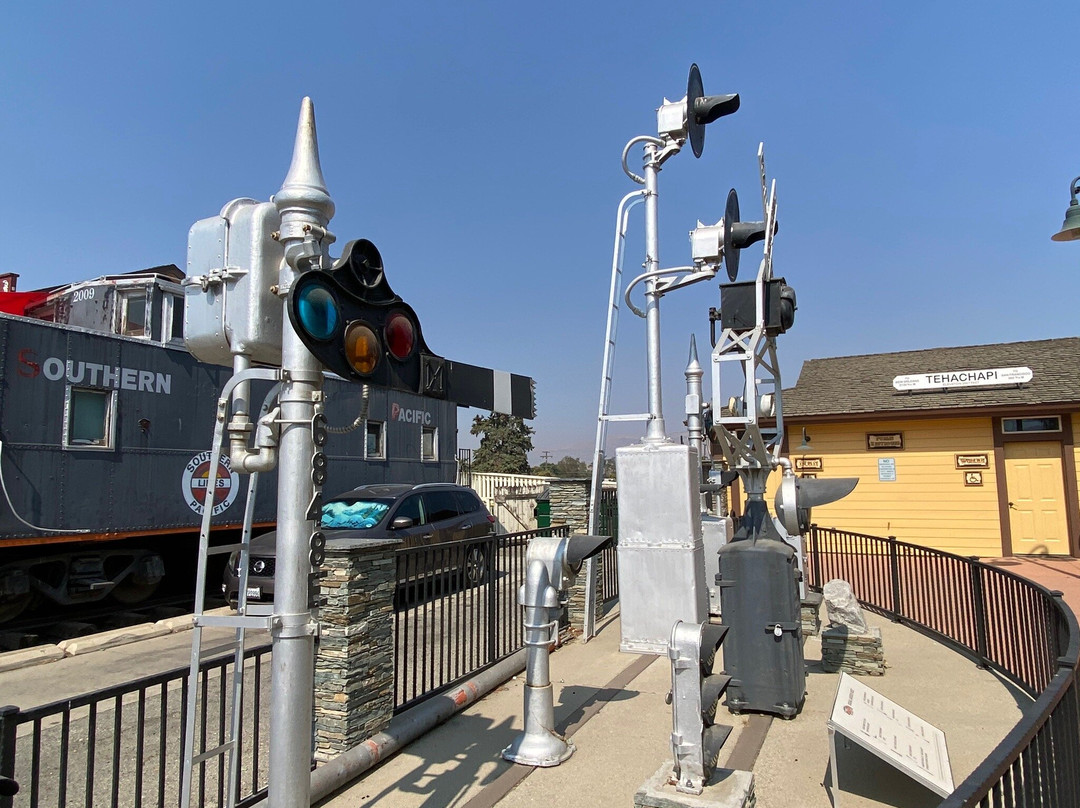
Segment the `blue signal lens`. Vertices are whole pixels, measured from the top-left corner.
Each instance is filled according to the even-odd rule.
[[[327,288],[318,284],[309,284],[300,292],[297,309],[297,314],[301,324],[310,336],[319,340],[329,340],[337,330],[341,317],[337,301]]]

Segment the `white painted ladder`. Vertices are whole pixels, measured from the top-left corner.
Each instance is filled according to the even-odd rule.
[[[599,401],[588,515],[588,534],[597,536],[599,529],[599,509],[606,456],[605,451],[608,423],[614,421],[649,421],[649,413],[640,414],[610,415],[609,411],[620,303],[622,292],[622,269],[629,212],[634,206],[644,201],[647,190],[641,189],[623,196],[618,208],[613,256]],[[586,643],[595,633],[596,581],[595,567],[596,561],[594,556],[585,562],[586,590],[582,640]]]
[[[247,603],[247,582],[250,563],[250,543],[258,477],[258,472],[251,473],[248,487],[241,541],[233,544],[210,547],[209,540],[213,501],[228,404],[233,388],[241,381],[255,379],[278,380],[277,370],[257,369],[235,374],[225,386],[219,400],[200,533],[192,637],[192,644],[184,724],[184,758],[182,772],[180,808],[190,808],[196,769],[219,755],[228,755],[227,779],[224,786],[228,808],[236,808],[239,777],[238,744],[243,693],[245,639],[247,629],[270,630],[272,605]],[[227,737],[217,746],[195,752],[195,735],[200,703],[200,668],[204,658],[202,630],[209,627],[230,627],[236,629],[232,643],[233,666],[231,684],[230,714]],[[204,613],[206,589],[207,565],[210,556],[238,552],[238,602],[236,615],[209,615]],[[268,412],[280,389],[280,382],[266,396],[260,412],[260,420]],[[207,711],[203,701],[202,718],[205,726]],[[222,649],[216,645],[210,652],[215,655]]]

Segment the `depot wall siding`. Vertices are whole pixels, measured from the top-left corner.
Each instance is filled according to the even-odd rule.
[[[839,502],[813,509],[813,521],[821,525],[879,536],[895,535],[898,539],[963,555],[992,556],[1002,555],[1002,536],[1000,524],[991,417],[981,417],[805,424],[813,448],[808,451],[791,450],[791,457],[821,457],[824,465],[819,477],[859,477],[859,482],[852,494]],[[963,470],[956,469],[955,455],[959,453],[986,453],[990,466],[982,470],[982,486],[965,486]],[[904,449],[867,450],[866,433],[895,433],[903,433]],[[896,481],[887,483],[878,479],[878,459],[895,459]]]

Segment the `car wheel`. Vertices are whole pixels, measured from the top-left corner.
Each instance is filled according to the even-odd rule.
[[[484,549],[480,544],[466,547],[464,565],[462,572],[464,583],[469,586],[477,586],[484,582],[487,576],[487,561]]]

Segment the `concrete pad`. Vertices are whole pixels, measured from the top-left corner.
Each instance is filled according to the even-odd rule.
[[[914,630],[866,612],[868,623],[881,629],[887,668],[884,676],[859,678],[868,686],[944,731],[955,785],[963,781],[1020,719],[1022,707],[1031,703],[1024,694],[989,671],[978,669],[974,662]],[[840,675],[822,672],[820,639],[810,637],[804,646],[808,669],[806,704],[794,720],[774,720],[754,768],[758,808],[785,808],[792,805],[826,808],[838,803],[847,808],[887,805],[867,794],[851,793],[845,786],[856,785],[840,776],[843,792],[836,798],[830,776],[827,722]]]
[[[94,652],[151,638],[163,636],[171,633],[169,628],[151,623],[142,624],[116,629],[109,631],[62,641],[57,644],[67,657]]]
[[[715,770],[700,795],[679,792],[674,786],[669,784],[670,765],[663,765],[634,795],[634,808],[752,808],[755,804],[753,773],[727,769]]]
[[[56,645],[42,645],[0,654],[0,672],[13,671],[55,661],[64,658],[65,652]]]

